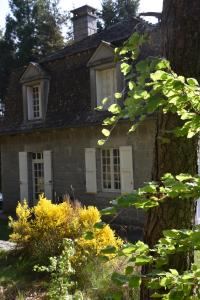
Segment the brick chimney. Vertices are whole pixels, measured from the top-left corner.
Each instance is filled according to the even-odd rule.
[[[71,11],[73,14],[73,19],[72,17],[73,24],[73,28],[74,40],[77,41],[82,39],[97,32],[97,22],[96,9],[90,6],[86,5],[83,6],[78,8]]]

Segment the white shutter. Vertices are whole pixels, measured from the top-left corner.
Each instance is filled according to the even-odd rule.
[[[22,200],[26,199],[28,203],[28,195],[29,197],[28,188],[28,153],[26,152],[19,152],[19,170],[20,188],[20,201],[24,201]]]
[[[120,166],[121,184],[121,193],[129,193],[133,191],[133,167],[132,150],[132,146],[124,146],[120,147]]]
[[[28,120],[32,120],[33,118],[33,101],[32,97],[33,97],[32,91],[32,87],[27,87],[27,106],[28,116]]]
[[[86,191],[89,193],[96,193],[97,191],[96,173],[96,149],[94,148],[86,148],[85,151],[85,161],[86,179]]]
[[[44,170],[44,192],[46,197],[50,200],[52,200],[53,193],[53,189],[52,172],[52,152],[50,151],[43,151]]]

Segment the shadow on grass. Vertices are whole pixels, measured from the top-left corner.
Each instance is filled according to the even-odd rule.
[[[33,266],[36,264],[29,258],[24,257],[20,252],[15,250],[10,252],[0,251],[0,286],[3,286],[6,290],[7,295],[6,299],[12,299],[8,297],[16,296],[19,291],[24,291],[29,290],[33,288],[40,289],[45,289],[47,276],[45,278],[44,274],[38,273],[33,271]]]

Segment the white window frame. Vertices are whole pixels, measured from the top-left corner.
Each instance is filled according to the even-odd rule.
[[[111,104],[115,103],[114,93],[115,94],[117,90],[117,76],[116,67],[114,66],[110,66],[108,67],[100,68],[95,70],[96,82],[96,100],[97,106],[101,106],[102,105],[102,101],[104,98],[108,98],[109,99],[107,103],[107,104],[104,105],[104,110],[106,110]],[[107,95],[110,93],[103,94],[103,82],[102,77],[106,71],[107,72],[109,71],[113,73],[112,76],[113,81],[112,82],[113,88],[112,93],[111,95]]]
[[[40,120],[42,117],[42,109],[41,92],[41,85],[39,84],[34,84],[36,85],[28,86],[27,89],[27,102],[28,116],[28,120]],[[39,116],[35,117],[34,114],[34,105],[33,100],[34,102],[33,95],[33,90],[34,88],[38,88],[39,104]]]
[[[102,191],[105,192],[115,192],[120,193],[121,191],[121,180],[120,163],[120,151],[119,147],[114,147],[112,148],[107,148],[101,149],[101,181]],[[104,186],[103,173],[103,150],[111,152],[110,153],[110,160],[111,178],[111,188],[105,188]],[[114,188],[114,182],[115,184],[114,177],[114,167],[113,154],[113,150],[118,150],[119,154],[119,176],[120,188],[118,189]]]
[[[43,152],[34,152],[32,153],[31,153],[32,169],[32,184],[33,190],[32,192],[33,202],[38,201],[38,199],[36,199],[35,194],[36,196],[36,192],[35,179],[34,181],[35,177],[34,171],[35,171],[34,165],[37,164],[42,164],[43,166],[43,191],[40,191],[44,193],[45,185],[44,178],[45,180],[44,175],[44,159]],[[39,154],[41,155],[41,158],[37,158],[38,153]],[[36,157],[34,160],[33,156],[35,153]]]

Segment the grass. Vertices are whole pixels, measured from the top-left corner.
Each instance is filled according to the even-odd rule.
[[[42,290],[45,291],[45,286],[44,275],[33,271],[34,263],[29,259],[22,256],[17,250],[9,252],[0,251],[0,286],[5,287],[6,293],[5,292],[6,299],[18,299],[19,295],[26,294],[26,292]]]
[[[10,229],[8,226],[8,220],[0,219],[0,240],[5,240],[7,241],[9,239]]]

